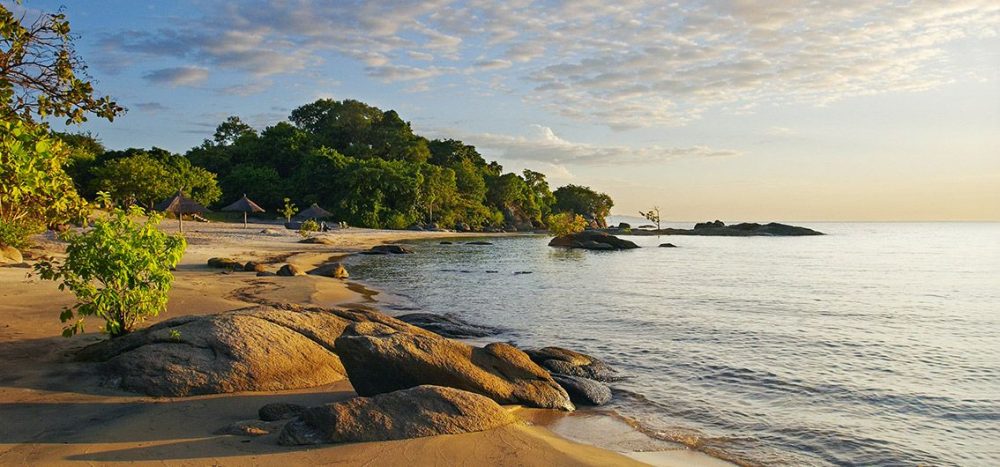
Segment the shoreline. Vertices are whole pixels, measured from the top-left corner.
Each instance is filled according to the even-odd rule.
[[[271,435],[248,439],[214,433],[218,429],[236,421],[254,418],[257,408],[272,401],[316,405],[345,399],[355,395],[347,380],[325,386],[288,391],[221,394],[180,398],[154,398],[107,388],[82,365],[68,358],[75,350],[104,337],[92,332],[69,339],[60,336],[59,309],[73,302],[72,294],[58,291],[55,283],[25,277],[26,268],[0,268],[0,346],[0,416],[15,422],[0,428],[0,464],[63,464],[79,462],[151,462],[166,460],[179,463],[254,464],[322,463],[331,458],[350,463],[414,463],[414,454],[419,465],[483,462],[542,465],[651,463],[657,465],[732,465],[684,447],[661,457],[630,456],[561,433],[555,424],[539,423],[538,410],[508,407],[527,423],[484,432],[393,441],[297,448],[278,446]],[[341,259],[380,243],[413,241],[422,239],[506,236],[502,234],[357,230],[333,231],[334,244],[302,244],[294,231],[261,234],[275,225],[255,223],[246,229],[231,223],[193,224],[186,233],[190,245],[177,271],[166,314],[146,321],[145,325],[184,315],[216,314],[263,301],[303,305],[380,307],[374,296],[381,292],[355,280],[342,281],[325,277],[256,277],[251,273],[225,273],[205,266],[208,257],[230,256],[243,260],[275,260],[303,266]],[[43,238],[39,241],[43,249],[59,251],[57,245]],[[160,228],[170,233],[175,225],[166,220]],[[99,323],[91,318],[86,329],[93,331]],[[699,454],[704,459],[692,459],[687,453]]]

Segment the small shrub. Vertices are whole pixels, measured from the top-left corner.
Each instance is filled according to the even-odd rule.
[[[283,199],[284,204],[283,208],[279,210],[279,213],[283,215],[288,223],[291,221],[291,217],[295,215],[299,211],[295,204],[288,198]]]
[[[407,217],[401,213],[396,213],[389,215],[385,223],[385,228],[389,229],[398,230],[405,230],[410,226],[411,222]]]
[[[0,219],[0,246],[9,246],[20,250],[25,248],[30,245],[29,236],[35,234],[42,232],[44,229],[41,224],[23,220],[16,222],[6,222]]]
[[[141,208],[132,206],[128,211],[111,207],[110,198],[102,192],[101,199],[109,209],[109,217],[95,221],[92,230],[83,234],[68,232],[62,236],[68,243],[66,260],[60,264],[45,260],[35,265],[35,269],[43,279],[60,281],[59,290],[69,289],[76,295],[78,302],[71,307],[64,308],[60,316],[62,323],[72,322],[63,329],[63,335],[69,337],[84,331],[83,322],[86,316],[97,316],[105,321],[103,331],[115,337],[127,334],[146,318],[156,316],[165,309],[169,289],[173,280],[171,270],[180,260],[187,245],[183,237],[165,234],[156,228],[163,216],[151,212],[145,223],[138,223],[131,218],[145,214]]]
[[[582,215],[565,212],[564,213],[554,214],[547,217],[546,222],[551,233],[556,236],[569,235],[583,231],[587,225],[586,219]]]
[[[298,233],[304,238],[309,237],[311,233],[319,231],[320,227],[318,223],[314,219],[310,219],[303,222],[300,226]]]

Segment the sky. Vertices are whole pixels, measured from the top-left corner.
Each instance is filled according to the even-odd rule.
[[[509,170],[533,169],[547,174],[552,185],[579,184],[610,194],[615,201],[613,213],[634,215],[655,205],[668,220],[815,221],[1000,220],[1000,3],[995,0],[907,1],[587,1],[238,1],[24,1],[21,7],[2,0],[4,6],[33,13],[64,8],[99,94],[112,96],[130,111],[112,123],[94,120],[74,129],[96,133],[109,149],[156,146],[182,153],[204,141],[228,115],[237,115],[259,129],[286,119],[292,109],[320,98],[354,99],[397,112],[422,136],[461,139]]]

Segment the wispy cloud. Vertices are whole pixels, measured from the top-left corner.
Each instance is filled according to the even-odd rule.
[[[168,107],[158,102],[143,102],[134,104],[136,108],[143,112],[152,113],[164,111],[169,109]]]
[[[538,162],[559,165],[567,164],[597,166],[608,166],[626,164],[654,164],[682,158],[698,158],[731,157],[740,155],[740,151],[725,149],[715,149],[703,146],[679,147],[665,147],[656,145],[639,147],[620,145],[602,145],[568,141],[558,136],[551,128],[537,124],[531,126],[529,135],[509,135],[489,133],[469,133],[454,129],[446,130],[437,129],[431,132],[441,137],[458,138],[506,160]]]
[[[209,76],[208,70],[203,68],[195,67],[175,67],[154,70],[144,74],[143,78],[153,83],[174,86],[192,86],[197,85],[205,81]]]
[[[484,0],[384,1],[334,3],[306,0],[278,2],[246,1],[211,7],[205,18],[154,31],[122,31],[105,36],[102,41],[109,55],[122,55],[102,62],[125,63],[137,57],[182,60],[202,66],[242,71],[258,77],[299,72],[316,68],[336,56],[357,59],[368,75],[387,83],[421,81],[409,90],[434,89],[435,79],[467,79],[469,86],[490,81],[480,75],[503,74],[525,102],[561,116],[622,130],[639,127],[684,125],[714,108],[746,112],[758,107],[793,103],[821,105],[854,96],[927,90],[969,76],[992,76],[990,70],[961,69],[949,49],[966,39],[997,37],[1000,20],[1000,3],[988,0],[881,2],[849,0],[834,3],[785,0],[764,3],[747,0],[719,1],[684,1],[668,5],[658,1],[493,2]],[[163,69],[149,79],[177,86],[205,79],[195,72]]]

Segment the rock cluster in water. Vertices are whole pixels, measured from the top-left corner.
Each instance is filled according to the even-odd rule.
[[[554,238],[549,242],[549,246],[558,247],[583,249],[594,250],[619,250],[639,248],[634,242],[628,241],[600,231],[592,230],[586,230],[581,232],[567,235],[558,236]]]

